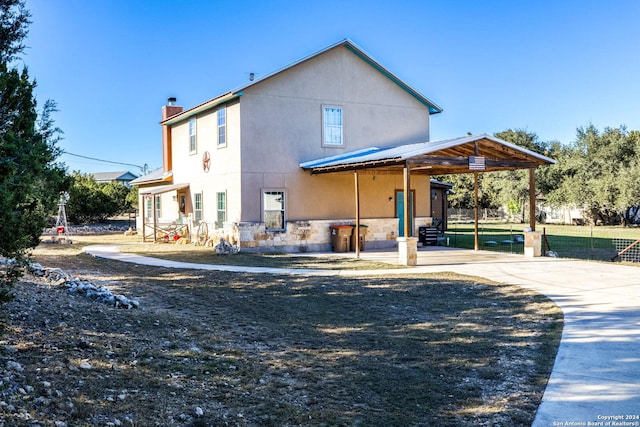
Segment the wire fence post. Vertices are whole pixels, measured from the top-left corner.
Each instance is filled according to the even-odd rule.
[[[513,225],[511,225],[510,228],[510,253],[514,254],[513,253],[513,246],[514,240],[513,229]]]

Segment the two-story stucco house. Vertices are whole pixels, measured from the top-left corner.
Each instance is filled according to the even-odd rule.
[[[357,222],[367,226],[366,247],[393,247],[400,235],[416,235],[418,226],[428,224],[432,216],[430,177],[428,167],[417,168],[410,181],[401,171],[388,166],[380,157],[380,147],[407,147],[411,154],[430,139],[430,116],[443,111],[436,104],[402,81],[349,40],[344,40],[268,75],[186,110],[175,105],[174,97],[162,110],[162,132],[163,168],[133,181],[140,188],[141,206],[138,228],[154,240],[163,224],[186,224],[194,239],[198,230],[212,240],[225,237],[245,250],[313,251],[331,249],[330,225]],[[353,166],[361,157],[365,166],[326,169],[340,161]],[[355,189],[353,171],[357,169]],[[404,198],[405,187],[411,197]]]

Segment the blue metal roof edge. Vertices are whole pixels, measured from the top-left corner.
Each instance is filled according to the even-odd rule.
[[[436,151],[484,139],[492,141],[520,152],[531,156],[550,164],[556,164],[555,160],[512,143],[486,134],[476,134],[436,141],[427,141],[419,143],[403,144],[391,147],[385,148],[370,147],[330,157],[322,158],[302,163],[299,166],[304,169],[311,169],[326,166],[334,166],[343,160],[345,165],[364,161],[363,158],[372,154],[380,155],[374,160],[390,160],[394,159],[403,160],[408,159],[414,156]]]
[[[333,162],[342,160],[346,160],[382,151],[385,151],[377,147],[368,147],[362,149],[328,157],[323,158],[300,163],[298,167],[305,169],[317,167]]]

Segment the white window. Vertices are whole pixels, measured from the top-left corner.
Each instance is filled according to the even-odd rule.
[[[157,218],[161,218],[161,195],[155,195],[155,217]]]
[[[189,153],[191,154],[196,153],[197,149],[196,140],[196,119],[194,118],[189,121]]]
[[[216,228],[223,228],[227,217],[226,212],[226,192],[217,192],[217,217]]]
[[[268,191],[263,191],[263,211],[265,227],[267,231],[285,231],[285,191]]]
[[[226,146],[226,109],[224,106],[217,110],[217,117],[218,139],[218,146]]]
[[[151,197],[144,197],[145,203],[145,218],[148,219],[152,219],[153,217],[153,201]]]
[[[339,147],[344,146],[343,123],[343,108],[336,106],[323,106],[323,145],[328,146]]]
[[[202,219],[202,205],[203,200],[202,193],[195,193],[194,196],[194,220],[198,223],[203,220]]]

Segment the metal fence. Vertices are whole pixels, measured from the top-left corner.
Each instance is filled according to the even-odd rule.
[[[540,224],[536,228],[542,235],[542,249],[543,255],[556,257],[603,261],[609,261],[640,262],[640,227],[616,227],[560,225]],[[516,224],[489,222],[480,222],[479,227],[479,249],[519,254],[524,254],[524,230],[527,224]],[[467,221],[463,223],[449,222],[448,229],[440,240],[440,244],[455,247],[474,249],[474,225]]]

